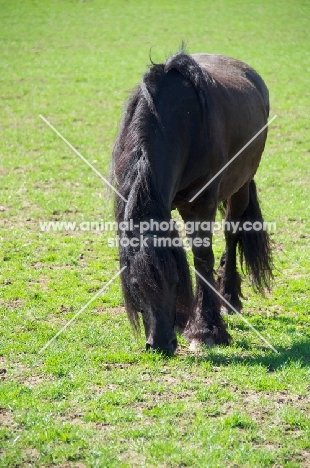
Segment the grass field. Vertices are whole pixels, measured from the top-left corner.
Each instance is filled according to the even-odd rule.
[[[90,1],[0,0],[1,71],[0,76],[1,113],[0,166],[0,316],[0,467],[202,467],[310,467],[310,412],[309,248],[310,64],[309,39],[310,1],[254,1],[244,4],[226,0],[216,2],[196,1],[96,0]],[[246,61],[262,75],[270,89],[271,115],[279,115],[270,127],[267,146],[256,178],[266,220],[277,222],[277,232],[272,235],[275,257],[275,284],[272,292],[263,298],[253,293],[245,279],[244,317],[279,351],[276,355],[236,316],[226,317],[234,341],[232,347],[191,352],[182,337],[176,356],[170,359],[144,352],[144,339],[134,337],[127,322],[118,279],[81,314],[41,355],[39,351],[118,271],[118,251],[107,247],[107,233],[82,231],[68,232],[41,232],[39,221],[81,221],[112,220],[112,196],[98,176],[38,117],[42,114],[103,174],[107,176],[111,151],[126,97],[147,68],[150,47],[154,61],[162,62],[184,39],[190,52],[222,53]],[[215,252],[218,260],[224,244],[220,235],[215,236]]]

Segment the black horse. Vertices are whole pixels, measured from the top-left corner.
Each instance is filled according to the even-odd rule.
[[[267,126],[222,172],[221,170],[267,122],[269,107],[268,91],[262,78],[249,66],[237,60],[219,55],[199,54],[187,55],[183,51],[171,57],[163,64],[152,64],[129,100],[118,134],[112,156],[112,175],[118,193],[115,206],[116,221],[123,227],[119,229],[121,267],[126,266],[121,275],[123,293],[129,319],[135,330],[139,328],[139,317],[141,313],[146,335],[146,348],[173,354],[177,346],[176,331],[183,332],[189,340],[210,344],[229,344],[230,337],[221,314],[220,298],[209,285],[215,286],[237,311],[241,309],[241,281],[236,266],[236,251],[238,246],[241,260],[252,278],[253,286],[259,291],[269,287],[272,276],[272,262],[268,233],[264,230],[231,230],[227,222],[225,231],[226,249],[221,260],[221,272],[216,283],[214,279],[214,257],[212,249],[212,222],[220,205],[225,211],[225,220],[243,226],[243,222],[263,222],[253,178],[258,167],[267,137]],[[195,222],[196,229],[191,235],[196,278],[196,294],[193,298],[191,280],[185,253],[178,237],[178,231],[170,221],[171,210],[177,208],[185,223]],[[141,231],[141,223],[150,227]],[[157,243],[163,238],[172,242]],[[209,238],[209,242],[194,241]],[[206,230],[207,220],[211,227]],[[207,184],[206,188],[196,195]]]

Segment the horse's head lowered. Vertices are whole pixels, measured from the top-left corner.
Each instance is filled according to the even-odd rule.
[[[168,354],[173,354],[177,346],[176,329],[180,329],[185,327],[182,311],[189,310],[192,297],[191,286],[187,269],[186,259],[182,249],[171,244],[173,240],[172,236],[149,232],[138,234],[126,232],[121,235],[121,264],[127,266],[122,275],[122,282],[127,312],[131,322],[137,330],[139,326],[139,319],[141,315],[145,333],[147,350],[158,350]]]

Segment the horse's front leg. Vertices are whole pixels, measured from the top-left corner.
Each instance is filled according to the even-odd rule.
[[[196,290],[193,313],[188,322],[184,334],[191,343],[191,347],[194,348],[198,342],[207,344],[211,346],[215,344],[229,344],[230,340],[230,336],[227,331],[225,322],[223,320],[220,313],[220,298],[215,291],[216,287],[213,274],[214,270],[214,256],[212,248],[212,223],[215,219],[216,205],[205,201],[203,205],[196,206],[194,211],[179,210],[183,219],[190,227],[194,226],[198,228],[193,232],[189,234],[193,252],[196,275]]]

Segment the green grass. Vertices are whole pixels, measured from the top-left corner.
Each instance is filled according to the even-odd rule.
[[[0,0],[1,91],[0,188],[0,316],[0,466],[123,467],[307,467],[310,463],[309,385],[310,381],[309,284],[309,160],[310,142],[309,119],[309,1],[235,3],[231,1],[104,1]],[[99,178],[38,118],[43,114],[103,175],[108,173],[110,155],[125,100],[147,67],[150,47],[154,61],[163,61],[170,53],[176,51],[184,38],[190,52],[224,53],[247,62],[261,73],[270,89],[271,115],[279,115],[270,127],[267,146],[256,178],[266,220],[277,222],[277,232],[272,235],[275,255],[275,284],[272,293],[263,298],[254,294],[245,279],[244,316],[279,350],[276,355],[236,316],[226,318],[234,341],[232,347],[207,349],[192,354],[182,337],[177,355],[169,359],[143,352],[144,338],[134,338],[125,315],[118,280],[70,325],[41,355],[39,351],[118,270],[118,251],[107,247],[108,234],[91,232],[40,232],[39,220],[78,221],[113,220],[111,195]],[[215,237],[215,252],[218,260],[224,244],[220,236]]]

